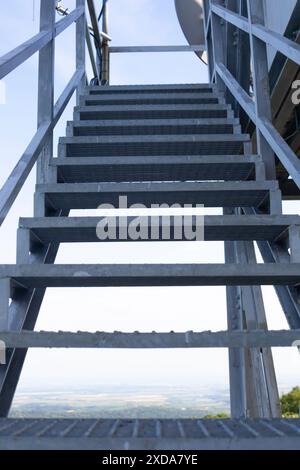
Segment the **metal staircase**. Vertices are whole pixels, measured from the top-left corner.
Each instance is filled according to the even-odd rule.
[[[300,189],[300,163],[272,125],[267,79],[266,41],[292,60],[300,60],[300,47],[264,28],[261,1],[228,2],[243,5],[235,13],[219,0],[205,2],[205,32],[211,82],[207,84],[124,86],[109,86],[109,53],[106,18],[104,18],[104,33],[100,33],[93,1],[77,0],[75,10],[55,24],[55,0],[41,0],[41,32],[0,59],[0,80],[39,50],[38,130],[0,192],[0,224],[4,220],[33,166],[37,162],[37,181],[34,199],[34,218],[20,218],[17,240],[17,264],[0,266],[0,354],[4,345],[7,359],[0,367],[0,449],[298,449],[300,444],[300,420],[282,419],[271,347],[299,346],[300,336],[300,216],[282,215],[282,195],[276,173],[277,159]],[[7,418],[28,348],[227,348],[229,353],[231,420],[117,420],[13,419]],[[144,286],[226,286],[228,331],[167,333],[39,332],[34,330],[46,289],[51,287]],[[205,215],[201,223],[203,241],[222,241],[225,245],[225,264],[129,264],[59,265],[54,262],[61,243],[113,243],[117,241],[147,243],[180,241],[191,244],[200,222],[196,215],[189,218],[189,231],[179,230],[178,216],[171,216],[167,231],[165,218],[148,216],[146,227],[136,228],[134,237],[129,236],[129,228],[136,223],[133,217],[117,217],[113,237],[99,237],[99,224],[111,222],[106,217],[70,216],[70,211],[96,209],[103,204],[118,205],[126,199],[126,205],[143,204],[147,209],[161,204],[202,206],[222,208],[222,215]],[[54,79],[54,38],[76,21],[76,71],[57,102],[53,101]],[[290,328],[286,331],[269,331],[261,289],[263,285],[274,285]],[[73,121],[67,124],[67,136],[60,139],[57,159],[53,157],[53,130],[75,90],[78,98]],[[253,59],[253,100],[245,88],[250,72],[249,64],[243,69],[231,56],[233,50],[240,59],[246,49],[245,63]],[[88,46],[94,75],[93,86],[87,86],[85,63],[85,40]],[[86,2],[88,7],[97,51],[96,60],[86,25]],[[255,123],[256,135],[245,133],[245,116]],[[258,246],[264,262],[257,263],[254,241]],[[203,51],[204,46],[184,46],[184,50]],[[137,49],[124,47],[114,51],[129,52]],[[239,15],[248,5],[248,18]],[[161,50],[175,50],[176,46],[164,46]],[[235,29],[241,28],[243,35],[235,35]],[[243,43],[246,33],[251,43]]]
[[[65,347],[144,347],[148,348],[179,347],[231,347],[235,331],[244,332],[244,336],[235,339],[237,347],[230,348],[232,407],[232,418],[280,418],[280,407],[270,345],[274,344],[274,332],[266,333],[267,325],[259,285],[299,284],[299,245],[292,240],[299,233],[300,221],[298,216],[281,215],[281,198],[277,181],[265,181],[264,165],[260,156],[250,154],[250,137],[241,133],[238,120],[233,118],[231,109],[213,85],[87,87],[74,112],[74,121],[67,124],[67,138],[60,138],[58,158],[50,159],[46,183],[36,185],[34,218],[20,219],[16,266],[0,266],[2,297],[1,323],[9,331],[1,336],[8,345],[17,343],[19,349],[9,350],[7,366],[1,368],[1,415],[8,412],[25,355],[24,346]],[[130,286],[162,286],[206,285],[228,285],[228,302],[234,301],[243,312],[235,318],[230,307],[229,334],[226,344],[226,333],[194,333],[177,334],[173,333],[92,334],[78,333],[12,333],[21,329],[33,329],[45,288],[53,287]],[[223,216],[206,215],[204,221],[204,240],[220,240],[235,246],[233,260],[223,265],[114,265],[53,265],[59,243],[86,242],[108,243],[121,240],[119,218],[116,239],[100,241],[97,235],[97,226],[102,217],[66,217],[71,209],[95,209],[105,202],[118,206],[119,196],[127,196],[128,204],[141,203],[148,207],[152,204],[202,204],[208,207],[223,207]],[[76,437],[85,437],[83,446],[90,447],[94,433],[87,431],[91,425],[101,429],[97,446],[107,446],[114,422],[96,421],[92,423],[74,420],[57,433],[55,421],[1,421],[0,430],[7,446],[42,445],[49,437],[48,429],[53,429],[49,445],[56,446],[55,438],[64,436],[68,446],[74,439],[72,429],[77,429]],[[245,446],[252,444],[254,436],[264,443],[269,430],[275,440],[290,430],[292,434],[291,444],[300,433],[299,420],[292,425],[276,419],[273,426],[260,419],[261,432],[256,431],[257,424],[246,421],[219,421],[211,435],[225,447],[229,438],[245,434]],[[158,448],[163,437],[156,430],[157,425],[168,428],[166,437],[171,438],[174,446],[207,445],[206,423],[199,421],[172,421],[148,423],[141,420],[142,428],[151,429],[151,444]],[[291,258],[288,263],[257,264],[252,240],[273,241],[284,239],[291,247]],[[127,439],[142,448],[147,432],[136,433],[127,419],[124,423],[126,440],[117,443],[123,447]],[[176,241],[176,217],[171,217],[170,240],[163,237],[163,220],[160,215],[156,240]],[[244,391],[239,400],[234,399],[236,381],[243,368],[247,371],[244,378]],[[297,335],[278,335],[280,345],[290,346]],[[135,240],[142,243],[153,242],[150,223],[148,237]],[[18,321],[24,308],[28,312],[24,325]],[[246,215],[240,207],[255,209],[255,214]],[[196,227],[196,216],[191,218],[192,228]],[[198,433],[183,431],[197,427]],[[223,430],[218,439],[213,433]],[[206,438],[195,441],[196,434]],[[9,296],[13,299],[9,310]]]

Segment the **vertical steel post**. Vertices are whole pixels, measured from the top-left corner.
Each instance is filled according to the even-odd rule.
[[[272,123],[272,117],[269,80],[269,73],[267,53],[267,47],[266,43],[255,37],[252,33],[252,25],[257,24],[264,25],[265,23],[264,3],[260,0],[247,0],[248,8],[249,30],[252,61],[253,86],[254,90],[256,114],[258,119],[265,118]],[[272,149],[260,131],[257,128],[257,133],[258,153],[261,155],[266,167],[266,179],[276,179],[275,155]]]
[[[86,15],[84,14],[77,20],[76,25],[76,70],[83,68],[85,71],[85,54],[86,48],[85,44],[86,32]],[[86,76],[85,73],[77,89],[77,105],[79,105],[79,97],[83,94],[83,90],[86,85]],[[85,0],[76,0],[76,8],[83,6],[85,9],[85,4],[86,4]]]
[[[108,85],[109,83],[110,76],[109,71],[109,42],[107,38],[102,38],[102,54],[101,75],[101,83],[104,85]],[[105,2],[103,9],[102,30],[105,34],[108,34],[108,4],[109,3]]]
[[[227,68],[234,77],[246,92],[249,93],[250,87],[250,46],[248,34],[231,24],[227,23],[226,27],[227,35]],[[239,117],[243,128],[248,124],[249,118],[232,94],[227,89],[226,98],[226,102],[232,104],[236,117]],[[244,16],[247,14],[247,3],[243,0],[227,0],[227,7],[238,14]]]
[[[39,54],[38,77],[38,110],[37,123],[38,127],[45,122],[51,122],[53,119],[54,95],[54,72],[55,50],[54,28],[55,26],[56,0],[41,0],[40,7],[40,31],[52,31],[52,40],[40,50]],[[49,162],[53,155],[53,132],[51,132],[37,162],[37,183],[40,184],[45,183],[49,180],[48,176],[49,166]]]
[[[291,262],[296,263],[300,263],[300,226],[298,225],[294,225],[289,228],[289,236],[290,254],[290,258]]]
[[[10,279],[4,278],[5,279],[0,279],[0,331],[7,331],[9,328],[9,309],[10,287]]]
[[[244,351],[240,348],[229,348],[229,370],[230,390],[231,418],[245,418],[247,413],[246,392],[245,359]],[[213,64],[209,65],[212,72],[211,80],[215,79],[220,92],[226,92],[226,87],[222,80],[214,74],[215,64],[219,62],[227,65],[226,34],[226,30],[223,22],[218,16],[213,14],[210,9],[211,0],[207,0],[205,4],[206,9],[205,15],[207,19],[211,18],[211,50],[209,54],[210,60],[213,60]],[[226,286],[227,310],[227,317],[228,331],[241,330],[243,327],[241,305],[241,301],[239,293],[239,288],[236,286]],[[235,263],[235,253],[234,242],[227,241],[225,244],[225,262],[230,264]],[[232,214],[235,210],[228,209],[224,209],[224,214]],[[215,3],[222,5],[222,0],[215,0]]]

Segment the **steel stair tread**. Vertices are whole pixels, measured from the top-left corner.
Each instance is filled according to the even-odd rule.
[[[173,142],[179,143],[180,142],[194,142],[192,143],[212,141],[223,142],[249,142],[251,137],[247,134],[211,134],[189,135],[169,135],[127,135],[121,136],[117,135],[107,136],[79,136],[61,137],[58,142],[63,145],[87,144],[118,143],[122,143],[122,144],[134,142],[158,143]]]
[[[221,118],[212,118],[202,119],[151,119],[103,120],[69,121],[67,124],[67,136],[74,136],[110,135],[146,135],[183,134],[218,134],[233,133],[235,127],[237,128],[239,125],[238,121],[232,118],[227,119]]]
[[[1,331],[1,338],[9,348],[56,348],[65,349],[69,348],[76,349],[170,349],[185,349],[243,347],[288,347],[299,338],[300,330],[273,330],[259,329],[231,331],[182,331],[178,332],[170,331],[158,332],[154,331],[148,332],[142,331],[127,332],[117,331],[112,332],[100,331],[32,331],[23,329],[22,331]]]
[[[64,419],[22,419],[0,418],[0,448],[9,450],[51,449],[88,450],[140,450],[199,450],[203,449],[236,450],[248,450],[252,449],[271,450],[298,449],[300,440],[299,432],[300,428],[300,420],[278,419],[217,419],[117,419],[76,419],[72,418]]]
[[[196,125],[200,127],[202,125],[222,125],[226,124],[231,125],[240,125],[238,118],[210,118],[206,119],[200,118],[181,118],[159,119],[145,119],[141,118],[139,119],[126,119],[128,120],[118,119],[109,121],[105,120],[98,119],[92,120],[79,120],[67,121],[67,125],[72,125],[75,127],[87,127],[91,126],[100,127],[116,127],[129,126],[133,127],[140,126],[147,126],[151,127],[164,125],[180,127],[186,127],[190,125]]]
[[[167,104],[156,105],[151,104],[147,105],[128,105],[124,106],[120,105],[84,106],[79,106],[74,108],[74,120],[109,119],[115,120],[118,119],[137,119],[141,118],[146,119],[162,119],[185,118],[220,118],[233,117],[233,113],[229,105],[218,104],[194,105],[186,105],[182,104],[176,105]]]
[[[50,164],[58,170],[58,182],[74,183],[79,182],[92,182],[109,181],[113,182],[128,181],[169,181],[216,180],[234,180],[239,181],[254,178],[256,171],[256,165],[262,162],[261,158],[257,156],[227,155],[229,156],[208,155],[186,156],[167,155],[169,156],[145,156],[89,157],[79,157],[55,158],[51,160]]]
[[[45,195],[45,201],[55,208],[66,209],[76,208],[81,209],[97,208],[102,203],[109,203],[118,207],[119,201],[119,196],[126,195],[128,204],[140,203],[148,207],[154,204],[166,203],[171,204],[203,204],[208,207],[259,207],[270,195],[270,191],[278,189],[278,183],[270,181],[253,181],[237,182],[232,181],[228,182],[162,182],[114,183],[66,183],[42,185],[37,185],[37,193]]]
[[[196,91],[203,91],[205,94],[209,91],[214,91],[216,87],[214,85],[206,83],[202,84],[200,83],[198,84],[160,84],[138,85],[121,85],[99,86],[90,86],[86,87],[86,91],[92,94],[102,94],[125,93],[123,92],[132,93],[130,92],[137,93],[135,92],[144,93],[142,92],[148,93],[150,92],[155,93],[163,91],[171,92],[175,93],[180,92],[193,93]]]
[[[83,156],[118,156],[121,154],[130,156],[133,155],[182,155],[186,154],[191,155],[216,154],[233,154],[240,153],[243,147],[243,144],[249,142],[249,136],[242,134],[200,134],[196,135],[157,135],[153,136],[149,135],[138,136],[134,135],[115,136],[91,136],[69,137],[60,138],[59,143],[59,157],[67,157],[79,155]]]
[[[204,240],[208,241],[241,240],[266,240],[273,241],[286,233],[290,226],[295,225],[300,225],[300,217],[296,216],[282,215],[284,216],[258,215],[247,216],[227,215],[225,216],[204,216],[203,222],[204,230]],[[99,221],[104,217],[97,217],[54,217],[32,218],[21,218],[19,222],[19,228],[30,230],[33,243],[37,240],[44,243],[57,242],[65,243],[70,242],[100,242],[96,231]],[[171,238],[169,241],[174,241],[173,231],[175,222],[174,216],[170,216]],[[194,228],[196,224],[196,216],[192,216],[192,227]],[[118,216],[116,220],[117,230],[118,231],[120,221]],[[133,217],[128,217],[127,226],[129,225]],[[160,216],[159,222],[161,226],[162,221]],[[147,241],[152,241],[150,236]],[[113,241],[117,242],[121,240],[117,239]],[[162,240],[161,233],[160,234],[160,240]]]
[[[221,103],[214,104],[164,104],[153,104],[145,105],[146,104],[137,105],[139,104],[122,106],[121,104],[111,105],[80,106],[75,106],[73,110],[82,112],[86,111],[88,112],[97,111],[115,111],[121,110],[128,111],[143,110],[141,111],[150,110],[170,110],[168,111],[177,110],[222,110],[230,110],[232,109],[230,105]]]
[[[166,156],[157,155],[141,156],[137,158],[136,156],[120,155],[113,157],[100,156],[96,157],[86,157],[86,156],[71,158],[73,157],[63,158],[52,158],[50,163],[55,166],[66,165],[64,166],[81,165],[86,164],[86,166],[93,165],[107,165],[111,166],[118,165],[130,165],[141,166],[150,164],[155,165],[170,165],[170,166],[179,164],[186,165],[194,164],[200,166],[206,164],[228,165],[234,163],[236,163],[241,166],[249,164],[262,163],[262,158],[258,155],[247,155],[234,154],[230,155],[164,155]]]

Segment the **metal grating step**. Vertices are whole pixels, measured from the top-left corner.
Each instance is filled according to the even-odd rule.
[[[225,216],[203,216],[204,241],[244,240],[265,240],[274,241],[283,235],[287,236],[289,227],[295,225],[300,225],[300,216],[265,216],[267,215],[233,216],[227,215]],[[78,243],[101,242],[97,236],[97,226],[102,219],[101,215],[98,217],[58,217],[36,218],[21,218],[19,224],[19,228],[30,231],[31,245],[32,250],[36,242],[47,244],[51,242],[70,243]],[[170,216],[170,241],[174,241],[174,224],[176,227],[176,218]],[[158,239],[163,241],[162,230],[162,215],[155,221],[160,229]],[[191,225],[193,230],[195,230],[197,217],[193,216]],[[116,219],[117,236],[119,234],[120,218]],[[133,218],[128,216],[126,226],[129,226]],[[154,241],[150,236],[145,241]],[[119,236],[114,240],[110,240],[116,242],[120,240]],[[183,241],[187,239],[183,233]],[[149,227],[149,235],[152,234]],[[140,238],[138,241],[144,241]]]
[[[128,450],[132,449],[161,450],[242,450],[251,449],[278,450],[291,449],[298,450],[300,446],[300,420],[277,419],[269,420],[234,420],[230,419],[222,420],[176,419],[170,420],[164,419],[33,419],[0,419],[0,449],[27,449],[59,449]]]
[[[113,94],[122,93],[120,94],[127,93],[156,93],[166,92],[169,93],[190,93],[201,92],[206,93],[215,91],[215,86],[211,84],[169,84],[159,85],[153,84],[155,85],[121,85],[99,86],[86,87],[85,89],[89,94],[94,95]]]
[[[149,207],[154,204],[195,204],[202,204],[207,207],[258,207],[265,202],[267,205],[272,192],[278,188],[278,182],[266,181],[261,182],[253,181],[243,182],[214,182],[160,183],[156,182],[146,183],[82,183],[37,185],[37,197],[43,196],[46,207],[56,209],[93,209],[98,208],[100,204],[105,203],[113,204],[118,209],[121,196],[127,196],[127,205],[139,203]]]
[[[34,288],[59,287],[133,287],[168,286],[219,286],[242,285],[281,285],[300,286],[300,263],[278,264],[266,264],[249,265],[241,264],[121,264],[103,264],[89,265],[85,264],[71,265],[44,265],[40,264],[28,265],[0,265],[0,278],[11,279],[11,285],[18,290],[22,287],[26,289]]]
[[[60,138],[59,157],[94,156],[117,156],[121,155],[130,156],[167,155],[228,155],[238,154],[243,151],[243,144],[249,141],[249,136],[244,134],[229,134],[207,135],[180,135],[152,136],[114,136],[70,137]]]
[[[211,93],[204,94],[196,93],[185,94],[177,93],[170,93],[142,94],[132,94],[91,95],[80,96],[80,105],[83,106],[114,105],[120,105],[124,106],[128,105],[168,104],[172,105],[177,104],[218,104],[223,100],[221,99]]]
[[[68,136],[117,135],[159,135],[206,134],[220,134],[233,133],[234,127],[238,127],[239,123],[234,119],[153,119],[141,119],[137,120],[102,120],[78,121],[68,122],[67,131]]]
[[[166,156],[128,157],[124,156],[112,157],[80,157],[56,158],[51,160],[51,165],[58,169],[58,182],[63,183],[99,182],[146,181],[197,181],[212,180],[239,181],[255,178],[257,167],[261,168],[261,158],[257,156],[243,156],[239,155],[223,156]]]
[[[174,119],[187,118],[191,119],[204,118],[220,118],[233,117],[233,113],[230,106],[221,104],[189,105],[160,105],[138,105],[116,106],[112,105],[108,106],[83,106],[74,108],[74,119],[77,120],[114,119],[112,120],[121,119]]]

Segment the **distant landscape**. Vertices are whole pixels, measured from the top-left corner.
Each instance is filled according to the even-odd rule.
[[[11,417],[42,417],[46,418],[55,417],[106,418],[199,418],[210,414],[229,413],[229,392],[226,388],[222,389],[166,386],[134,386],[106,385],[89,390],[49,390],[42,392],[31,390],[17,391],[10,414]]]
[[[137,418],[201,418],[213,415],[230,415],[230,404],[229,391],[227,387],[213,386],[178,386],[154,385],[150,386],[138,385],[105,384],[83,389],[79,388],[70,390],[58,386],[42,390],[23,388],[17,391],[9,417],[20,418],[118,418],[124,419]],[[292,388],[290,384],[279,384],[280,394],[289,392]]]

